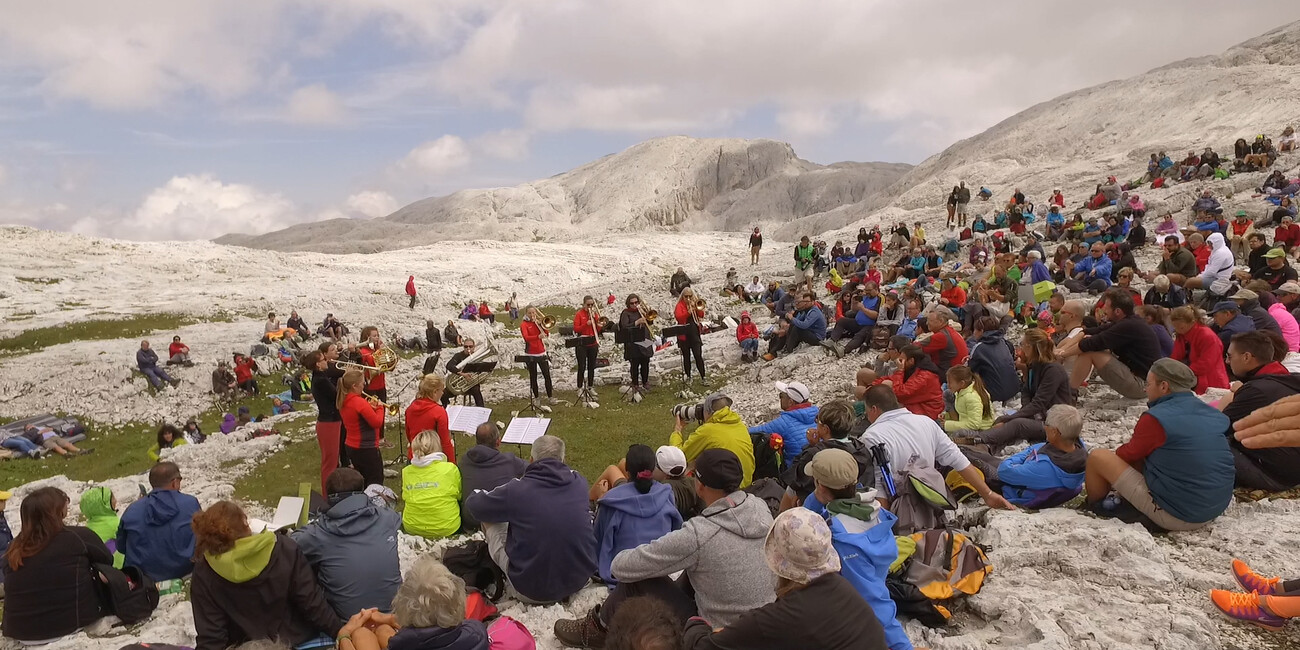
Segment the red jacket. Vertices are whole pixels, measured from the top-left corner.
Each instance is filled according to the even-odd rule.
[[[234,371],[237,383],[241,383],[253,379],[255,364],[254,360],[249,357],[242,357],[242,359],[234,364]]]
[[[413,277],[408,280],[405,290],[408,296],[415,296],[417,292],[416,289]]]
[[[178,354],[184,353],[188,351],[188,346],[182,343],[178,342],[172,342],[169,347],[169,357],[173,357]]]
[[[479,303],[479,310],[478,312],[479,316],[485,318],[493,315],[493,311],[486,301]]]
[[[367,399],[360,394],[353,393],[346,397],[340,411],[345,432],[345,445],[350,448],[365,449],[377,448],[382,437],[385,411],[383,407],[374,408]]]
[[[963,308],[967,301],[967,293],[960,285],[955,285],[950,288],[941,292],[941,297],[948,301],[948,305],[959,308]]]
[[[540,326],[530,320],[523,320],[520,327],[521,334],[525,341],[525,354],[538,355],[545,353],[545,346],[542,337],[542,330]]]
[[[1053,194],[1049,200],[1049,205],[1057,205],[1058,207],[1065,208],[1065,202],[1063,194]]]
[[[1207,243],[1206,243],[1192,251],[1195,259],[1198,272],[1204,272],[1211,254],[1211,246]]]
[[[379,372],[366,371],[367,380],[366,390],[371,391],[382,390],[386,390],[386,377],[385,373]],[[358,349],[364,365],[375,367],[374,353],[368,346],[363,346]]]
[[[1229,388],[1229,380],[1224,361],[1224,351],[1222,342],[1216,333],[1204,324],[1197,323],[1184,335],[1175,336],[1172,359],[1186,363],[1197,377],[1195,394],[1204,394],[1208,388]]]
[[[1288,247],[1292,247],[1300,244],[1300,224],[1293,223],[1288,227],[1284,227],[1280,226],[1276,229],[1274,243],[1278,245],[1284,245]]]
[[[450,435],[448,413],[437,401],[426,398],[417,398],[407,409],[405,413],[405,428],[408,441],[413,441],[416,436],[425,431],[436,431],[440,439],[442,450],[449,462],[455,463],[456,458],[455,454],[454,443]],[[408,446],[408,459],[413,458],[413,451]]]
[[[573,330],[575,335],[580,336],[597,336],[595,324],[590,316],[590,312],[586,309],[579,309],[574,316]],[[598,345],[598,339],[587,346],[593,347]]]
[[[678,325],[684,325],[690,323],[690,317],[689,310],[684,301],[679,300],[676,305],[674,311],[674,317]],[[685,343],[685,336],[678,336],[678,344]],[[704,332],[703,326],[699,326],[700,332]]]
[[[908,380],[904,381],[904,374],[901,369],[889,378],[893,383],[893,389],[901,406],[916,414],[935,419],[944,411],[945,406],[940,378],[935,373],[922,369],[916,369]]]
[[[756,325],[750,319],[742,319],[736,330],[736,335],[738,342],[746,340],[759,338],[759,333]]]

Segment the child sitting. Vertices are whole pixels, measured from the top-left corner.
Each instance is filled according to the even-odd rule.
[[[993,427],[994,415],[989,394],[985,388],[982,379],[966,366],[953,366],[948,371],[946,377],[949,389],[954,395],[952,408],[944,415],[944,430],[950,434],[962,431],[982,431]]]
[[[752,321],[749,311],[742,311],[740,318],[740,322],[736,331],[736,336],[739,344],[742,349],[742,361],[755,361],[758,355],[759,341],[759,333],[756,326]]]

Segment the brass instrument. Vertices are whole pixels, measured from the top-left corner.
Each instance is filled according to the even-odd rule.
[[[599,314],[599,312],[594,308],[587,310],[590,323],[591,323],[597,337],[606,330],[610,323],[609,319]]]
[[[548,315],[544,315],[542,320],[539,326],[549,335],[556,325],[556,319],[552,316]]]
[[[467,377],[456,372],[449,371],[444,379],[446,392],[453,396],[461,396],[490,377],[491,372],[469,373]],[[460,363],[460,367],[465,367],[471,364],[480,363],[497,356],[497,351],[490,338],[483,346],[468,356]]]
[[[385,373],[390,372],[396,368],[399,358],[396,352],[387,346],[383,346],[374,351],[373,356],[375,366],[369,366],[359,363],[344,361],[335,361],[336,366],[347,368],[354,368],[375,373]]]
[[[658,310],[646,307],[643,302],[639,308],[640,315],[645,320],[647,330],[651,339],[658,339],[658,334],[653,326],[659,316]]]
[[[389,417],[397,417],[400,412],[401,404],[398,400],[386,403],[381,402],[378,397],[372,395],[362,394],[374,408],[383,407]]]
[[[688,305],[688,312],[690,320],[698,326],[705,315],[707,303],[705,299],[701,298],[693,298]]]

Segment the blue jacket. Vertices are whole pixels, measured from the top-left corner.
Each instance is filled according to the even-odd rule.
[[[915,339],[917,334],[918,324],[918,319],[910,318],[905,318],[894,335],[903,336],[909,339]]]
[[[540,602],[558,601],[571,596],[587,584],[597,568],[595,540],[589,508],[588,483],[583,477],[559,460],[543,459],[530,464],[520,478],[514,479],[488,492],[477,491],[467,497],[465,505],[475,520],[484,523],[509,523],[505,549],[510,560],[507,575],[511,585],[525,597]]]
[[[1112,268],[1112,263],[1109,257],[1105,255],[1098,259],[1094,259],[1090,254],[1076,264],[1073,270],[1073,274],[1076,278],[1079,274],[1084,274],[1084,281],[1089,282],[1096,280],[1102,280],[1108,288],[1111,284]],[[1089,272],[1094,272],[1090,275],[1089,276]]]
[[[1199,523],[1210,521],[1220,515],[1232,500],[1235,475],[1234,461],[1224,434],[1231,427],[1228,417],[1202,401],[1191,392],[1177,392],[1148,403],[1148,412],[1141,417],[1154,417],[1164,430],[1166,439],[1164,444],[1150,453],[1145,460],[1143,473],[1154,501],[1163,509],[1184,522]]]
[[[151,348],[146,350],[142,348],[136,351],[136,357],[138,368],[142,371],[156,367],[158,360],[157,353]]]
[[[121,516],[119,528],[116,537],[118,550],[124,554],[126,566],[137,566],[156,582],[184,577],[192,572],[195,543],[190,520],[201,508],[196,498],[175,490],[155,489],[147,495],[129,506]]]
[[[485,624],[477,620],[469,619],[451,628],[424,628],[406,627],[397,632],[389,641],[388,650],[489,650],[490,642]]]
[[[401,515],[387,508],[375,505],[366,494],[358,492],[339,498],[331,498],[332,507],[311,524],[292,533],[292,537],[312,567],[326,599],[341,617],[349,617],[364,608],[376,608],[382,611],[391,611],[391,602],[402,582],[398,556],[397,532],[401,524]]]
[[[860,326],[867,327],[876,325],[877,319],[869,317],[860,310],[855,309],[855,322]],[[862,299],[862,303],[866,309],[879,312],[882,300],[880,296],[873,298],[868,297],[864,295]]]
[[[651,490],[645,494],[640,493],[632,482],[625,483],[610,490],[598,501],[595,524],[599,574],[606,583],[612,585],[618,583],[611,573],[611,563],[618,553],[650,542],[682,527],[683,520],[675,504],[672,489],[667,483],[652,482]]]
[[[777,433],[781,435],[784,442],[783,453],[783,466],[789,466],[799,455],[807,445],[807,430],[814,427],[815,418],[820,408],[812,404],[803,408],[798,408],[784,412],[776,418],[768,422],[750,427],[749,433]]]
[[[841,560],[841,575],[849,581],[868,604],[884,628],[886,641],[890,650],[912,650],[913,646],[897,619],[897,609],[886,585],[886,577],[893,562],[897,559],[898,549],[893,532],[896,516],[885,509],[847,499],[834,501],[828,506],[821,504],[813,494],[804,501],[804,507],[825,517],[832,534],[832,544]]]
[[[1019,394],[1021,386],[1019,376],[1016,371],[1014,352],[1011,346],[1005,339],[1002,330],[993,330],[987,332],[970,347],[967,365],[971,371],[982,379],[992,401],[1006,401]]]
[[[1041,260],[1036,260],[1031,263],[1030,270],[1030,280],[1032,284],[1037,284],[1041,282],[1052,281],[1051,272]]]
[[[1065,222],[1063,214],[1058,211],[1049,211],[1047,216],[1046,223],[1050,226],[1063,226]]]
[[[792,327],[806,330],[812,333],[819,340],[823,340],[826,336],[827,327],[825,315],[821,309],[817,307],[811,307],[801,313],[797,312],[791,322]]]
[[[1037,505],[1050,492],[1066,493],[1060,501],[1065,501],[1080,493],[1085,477],[1083,464],[1086,460],[1086,449],[1078,456],[1079,464],[1068,471],[1057,465],[1049,455],[1043,452],[1046,443],[1038,443],[1002,461],[997,470],[998,480],[1004,484],[1002,494],[1010,502],[1019,506]]]

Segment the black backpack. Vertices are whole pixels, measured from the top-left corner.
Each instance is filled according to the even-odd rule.
[[[451,573],[462,578],[468,587],[477,589],[494,602],[504,596],[506,582],[504,573],[494,562],[489,553],[487,543],[483,541],[472,540],[463,544],[449,548],[444,553],[441,561]]]
[[[756,481],[762,478],[779,478],[782,466],[782,453],[780,447],[774,449],[772,444],[771,435],[764,433],[750,433],[754,453],[755,467],[752,479]]]
[[[105,603],[110,611],[128,625],[147,620],[158,605],[160,598],[159,590],[154,582],[137,567],[127,566],[120,570],[109,564],[94,564],[93,568],[106,582],[96,581],[102,588]]]

